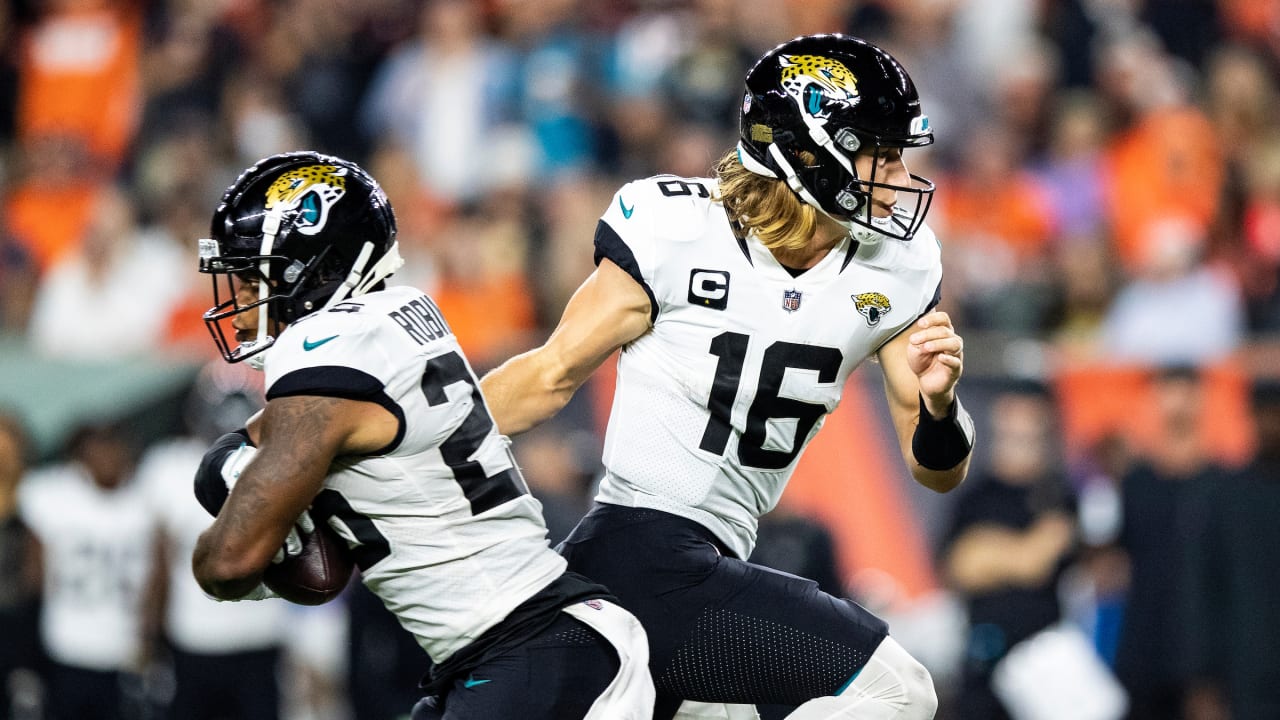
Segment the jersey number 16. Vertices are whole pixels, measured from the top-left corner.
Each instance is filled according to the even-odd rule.
[[[790,368],[817,371],[819,384],[830,384],[836,381],[843,356],[839,349],[778,341],[765,349],[757,389],[746,418],[746,426],[738,446],[739,461],[745,466],[763,469],[782,469],[795,460],[814,425],[827,411],[825,405],[779,396],[786,370]],[[742,333],[724,332],[711,339],[710,352],[718,358],[713,386],[708,401],[709,418],[699,446],[702,450],[721,455],[725,452],[730,434],[732,410],[738,393],[750,337]],[[769,419],[796,418],[795,434],[789,450],[764,448]]]

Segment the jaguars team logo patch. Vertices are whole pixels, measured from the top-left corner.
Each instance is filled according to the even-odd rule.
[[[784,291],[782,305],[783,309],[790,313],[797,311],[801,304],[802,292],[793,289]]]
[[[878,292],[866,292],[852,295],[856,310],[863,315],[867,322],[869,327],[873,327],[877,325],[885,314],[892,310],[888,297]]]
[[[860,101],[857,79],[845,65],[837,60],[815,55],[778,55],[781,68],[779,81],[783,91],[797,102],[803,112],[824,123],[834,107],[851,107]]]
[[[294,229],[305,235],[314,235],[320,232],[326,224],[330,210],[346,192],[347,168],[330,165],[311,165],[291,170],[278,177],[267,190],[265,208],[269,210],[277,208],[281,211],[299,211]]]

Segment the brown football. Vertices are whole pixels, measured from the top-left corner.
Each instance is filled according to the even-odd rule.
[[[267,587],[286,600],[300,605],[318,605],[328,602],[341,593],[349,581],[353,568],[353,560],[344,540],[325,524],[319,524],[314,532],[304,538],[303,548],[300,554],[271,565],[264,571],[263,580]]]

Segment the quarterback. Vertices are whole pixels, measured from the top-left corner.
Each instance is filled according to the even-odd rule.
[[[198,541],[192,561],[196,578],[207,592],[221,599],[255,599],[271,595],[260,579],[297,524],[326,523],[347,542],[366,583],[434,661],[428,685],[435,696],[418,704],[413,718],[482,719],[519,716],[539,720],[572,718],[648,720],[654,700],[643,631],[634,617],[614,603],[606,589],[566,570],[566,561],[549,547],[542,515],[486,408],[476,378],[441,312],[429,297],[409,287],[387,287],[384,280],[400,266],[393,213],[376,181],[350,161],[312,153],[289,153],[266,158],[245,171],[225,193],[212,218],[212,238],[200,241],[200,271],[213,276],[215,306],[204,317],[226,361],[250,361],[265,369],[267,405],[246,427],[219,440],[205,457],[196,480],[197,496],[216,519]]]
[[[871,356],[878,359],[904,460],[917,482],[942,493],[963,481],[973,441],[972,423],[956,396],[964,346],[946,314],[936,310],[942,273],[938,241],[924,222],[934,185],[906,170],[903,151],[933,142],[913,81],[896,60],[872,44],[844,35],[819,35],[794,39],[765,54],[747,74],[738,145],[720,160],[712,178],[656,176],[621,187],[595,229],[596,269],[569,301],[559,325],[543,346],[510,359],[480,382],[501,433],[518,433],[555,414],[595,368],[619,348],[618,382],[602,456],[606,471],[594,506],[560,549],[572,569],[604,582],[647,629],[658,701],[655,718],[670,719],[685,700],[719,705],[734,718],[760,702],[794,706],[791,718],[932,719],[938,702],[928,672],[890,637],[885,623],[853,602],[822,593],[812,582],[747,563],[761,515],[775,506],[804,448],[839,402],[849,373]],[[697,718],[717,710],[702,705]]]

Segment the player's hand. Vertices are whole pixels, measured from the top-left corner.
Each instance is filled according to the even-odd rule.
[[[285,542],[272,559],[271,563],[278,564],[287,559],[295,557],[301,554],[307,537],[315,532],[315,525],[308,511],[304,510],[294,522],[286,536]]]
[[[948,409],[954,398],[954,388],[963,371],[963,339],[955,332],[947,312],[933,311],[920,318],[913,328],[909,337],[907,356],[909,367],[919,380],[921,393],[931,413],[940,416]]]

